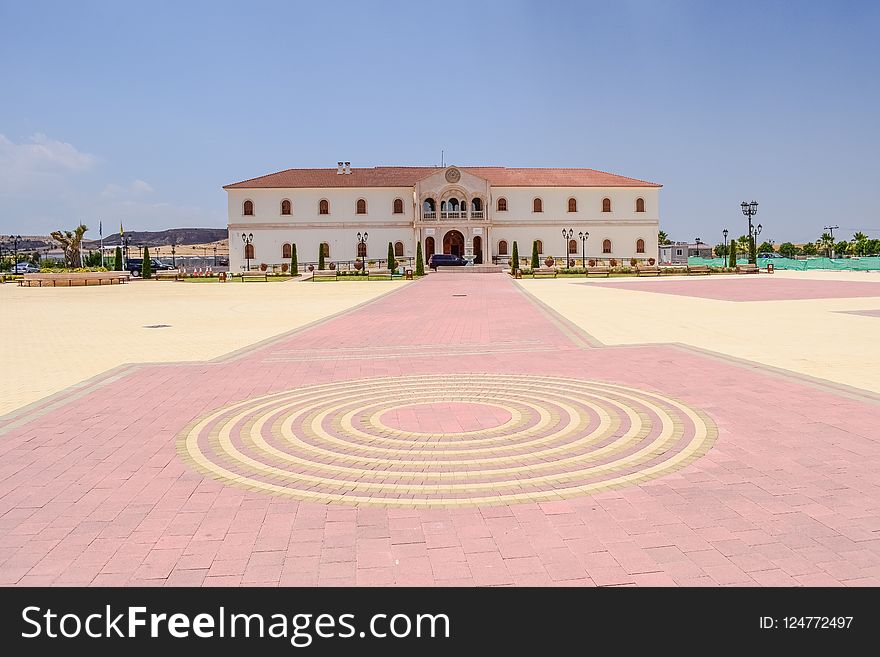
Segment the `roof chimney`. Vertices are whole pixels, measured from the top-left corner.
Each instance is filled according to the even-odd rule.
[[[344,174],[344,164],[342,161],[338,161],[337,172],[338,176]]]
[[[351,169],[350,162],[346,161],[344,164],[345,169],[344,172],[346,174],[351,174]]]

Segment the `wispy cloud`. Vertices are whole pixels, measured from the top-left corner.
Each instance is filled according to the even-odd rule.
[[[36,133],[24,141],[16,143],[0,133],[0,191],[14,193],[35,189],[52,188],[64,183],[65,176],[87,172],[95,166],[97,159],[94,155],[80,151],[70,143],[52,139],[41,133]]]
[[[155,191],[153,187],[145,181],[140,179],[136,179],[129,184],[124,186],[113,183],[107,185],[101,193],[101,197],[114,199],[136,197],[140,197]]]

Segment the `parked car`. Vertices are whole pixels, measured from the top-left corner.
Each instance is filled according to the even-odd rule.
[[[758,254],[757,258],[782,258],[783,256],[777,252],[763,252]]]
[[[428,260],[428,266],[436,271],[438,266],[466,266],[468,261],[460,256],[451,254],[432,254]]]
[[[126,270],[130,272],[133,277],[138,277],[142,275],[143,259],[129,258],[126,263]],[[151,258],[151,271],[168,270],[174,270],[173,266],[167,263],[161,261],[155,258]]]
[[[40,268],[30,263],[26,262],[19,262],[13,267],[12,273],[19,274],[32,273],[36,273],[40,271]]]

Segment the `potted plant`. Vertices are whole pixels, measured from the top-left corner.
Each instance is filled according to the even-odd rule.
[[[315,268],[313,264],[309,264],[308,267],[308,271],[313,272]]]
[[[612,258],[610,261],[610,265],[611,267],[615,267],[618,265],[618,261],[616,259]]]
[[[334,262],[330,262],[329,264],[329,268],[330,270],[334,270],[336,269],[336,265]]]
[[[630,259],[630,264],[632,267],[636,267],[638,264],[638,259],[634,257]]]
[[[287,273],[289,269],[289,265],[287,263],[283,263],[281,266],[282,273]]]
[[[588,261],[589,267],[595,267],[597,263],[595,259],[591,259]]]
[[[363,269],[364,265],[363,261],[358,260],[354,264],[355,269],[359,271]]]
[[[568,267],[570,268],[574,268],[575,266],[575,260],[573,259],[569,259],[568,262]]]
[[[555,261],[552,257],[547,257],[544,262],[547,267],[551,267],[553,266]]]
[[[268,267],[267,263],[261,263],[260,265],[260,269],[262,272],[266,272],[268,268]]]
[[[655,258],[652,257],[648,259],[648,264],[653,267],[656,261]]]

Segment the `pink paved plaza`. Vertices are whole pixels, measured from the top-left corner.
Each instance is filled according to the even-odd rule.
[[[595,281],[590,283],[620,289],[730,301],[771,301],[840,298],[880,297],[880,282],[819,280],[807,280],[767,276],[755,277],[726,276],[665,280],[659,278],[621,281]]]
[[[255,348],[208,363],[127,366],[0,419],[0,583],[7,585],[728,585],[880,585],[880,447],[876,440],[880,407],[875,396],[673,345],[605,347],[533,300],[505,275],[433,274],[365,305]],[[801,281],[640,281],[606,285],[735,300],[798,298]],[[877,296],[878,284],[831,282],[835,296]],[[814,294],[832,294],[812,282]]]

